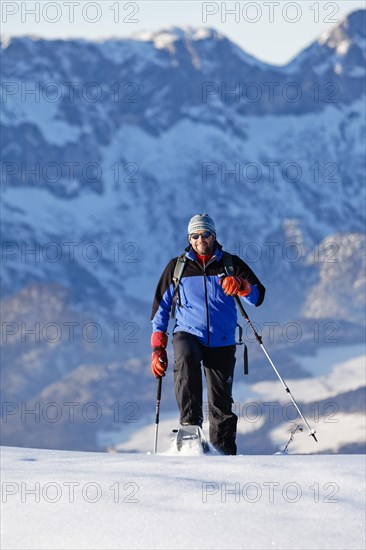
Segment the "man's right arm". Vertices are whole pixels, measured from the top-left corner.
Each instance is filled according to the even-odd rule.
[[[174,292],[173,276],[177,258],[174,258],[168,263],[161,276],[157,286],[154,298],[151,317],[153,332],[165,332],[167,331]]]

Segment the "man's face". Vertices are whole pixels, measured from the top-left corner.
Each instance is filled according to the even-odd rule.
[[[189,241],[194,251],[200,255],[209,255],[213,251],[215,240],[215,236],[207,231],[199,230],[189,236]]]

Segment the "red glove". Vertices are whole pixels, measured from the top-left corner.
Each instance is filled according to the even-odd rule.
[[[220,283],[226,295],[231,296],[235,296],[237,295],[242,296],[246,296],[250,294],[252,289],[248,281],[242,278],[235,276],[227,276],[227,277],[220,279]]]
[[[166,334],[162,332],[153,332],[151,338],[151,344],[153,348],[151,364],[152,374],[157,378],[165,376],[165,371],[168,365],[168,360],[167,356],[166,349],[168,338]]]

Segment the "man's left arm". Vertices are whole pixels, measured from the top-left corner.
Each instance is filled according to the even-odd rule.
[[[248,265],[242,260],[238,256],[232,255],[235,275],[246,281],[250,285],[246,287],[246,293],[244,296],[242,293],[243,298],[249,303],[257,307],[261,305],[264,299],[265,293],[265,288],[258,278]]]

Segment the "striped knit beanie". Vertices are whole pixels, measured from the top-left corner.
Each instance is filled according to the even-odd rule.
[[[214,222],[208,214],[204,213],[205,214],[198,214],[193,216],[190,220],[188,226],[188,235],[192,235],[191,234],[201,230],[210,232],[216,236],[216,231]]]

